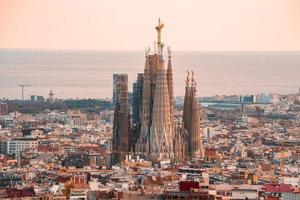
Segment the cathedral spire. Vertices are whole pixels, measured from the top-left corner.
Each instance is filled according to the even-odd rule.
[[[186,83],[185,92],[184,102],[183,117],[183,126],[189,133],[190,131],[190,117],[191,101],[191,95],[190,78],[190,73],[191,72],[187,71]]]
[[[145,46],[145,58],[147,59],[148,56],[150,52],[150,47],[148,46],[149,47]]]
[[[195,87],[194,82],[195,84],[194,77],[194,73],[192,69],[191,74],[192,72],[191,83],[191,87]]]
[[[168,59],[167,76],[168,90],[169,94],[170,104],[170,116],[171,124],[173,123],[174,101],[174,94],[173,77],[173,70],[172,66],[171,57],[172,52],[171,51],[171,47],[169,46],[167,47],[168,53]]]
[[[141,128],[138,147],[139,151],[144,153],[147,159],[154,161],[169,160],[172,156],[173,138],[173,102],[174,98],[173,91],[173,73],[171,59],[171,52],[168,48],[169,55],[168,66],[166,69],[163,58],[163,50],[164,46],[161,40],[161,32],[164,26],[159,19],[158,24],[155,28],[157,32],[157,40],[154,44],[154,55],[149,54],[149,49],[145,50],[146,61],[144,70],[143,89],[142,93],[143,99],[142,98],[141,123]]]
[[[164,62],[163,57],[163,50],[164,46],[163,42],[160,46],[160,62],[163,63]]]
[[[161,44],[162,46],[161,39],[161,31],[164,26],[163,22],[162,24],[160,19],[159,17],[158,23],[159,24],[155,27],[157,31],[157,42],[158,54],[161,54],[161,46],[162,48]]]
[[[194,73],[195,72],[191,71],[191,80],[189,77],[189,71],[188,73],[186,81],[186,90],[184,104],[183,119],[184,127],[187,131],[188,132],[189,144],[189,154],[190,158],[203,158],[204,154],[202,138],[202,133],[200,125],[200,118],[201,114],[200,105],[198,101],[196,92],[197,92],[196,88],[197,84],[195,80],[194,79]]]
[[[169,46],[167,47],[168,51],[168,58],[170,62],[171,60],[172,54],[171,47]]]

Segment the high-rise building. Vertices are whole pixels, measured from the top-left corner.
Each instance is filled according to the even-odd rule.
[[[249,103],[255,103],[256,101],[256,96],[254,95],[244,95],[240,96],[240,102]]]
[[[116,88],[120,78],[120,76],[126,77],[126,81],[128,82],[128,78],[127,74],[121,73],[123,74],[113,74],[113,95],[112,102],[113,100],[113,105],[115,105],[117,97],[117,88]]]
[[[35,95],[30,95],[30,101],[44,101],[45,100],[43,96]]]
[[[139,138],[141,126],[141,118],[142,106],[143,88],[143,73],[139,73],[137,77],[136,83],[135,81],[133,84],[133,88],[132,107],[132,112],[133,130],[133,146],[135,149],[135,146]]]
[[[202,137],[202,131],[200,125],[200,118],[201,114],[200,105],[197,98],[196,93],[197,92],[196,87],[196,83],[194,80],[194,74],[192,70],[192,77],[190,81],[189,75],[189,71],[188,73],[186,81],[185,97],[184,101],[183,120],[183,124],[185,129],[187,130],[189,146],[189,154],[188,154],[190,159],[194,159],[203,158],[204,156],[204,151]]]
[[[173,76],[171,58],[171,52],[169,48],[169,55],[168,70],[165,66],[163,56],[163,49],[164,45],[161,41],[161,31],[164,26],[159,19],[158,25],[156,26],[157,34],[157,52],[155,51],[153,55],[149,55],[149,48],[146,52],[146,58],[144,72],[142,108],[141,119],[141,129],[138,148],[138,152],[144,153],[150,160],[155,161],[168,160],[172,157],[173,149]]]
[[[0,115],[7,115],[8,113],[8,104],[3,102],[0,102]]]
[[[124,160],[125,156],[130,150],[131,146],[130,117],[128,98],[128,78],[127,74],[121,74],[115,75],[114,73],[115,95],[115,105],[114,112],[113,135],[113,149],[112,162],[115,163]]]

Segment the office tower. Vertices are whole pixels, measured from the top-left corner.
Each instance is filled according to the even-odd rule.
[[[128,98],[128,78],[127,74],[114,74],[113,79],[114,77],[115,91],[115,105],[114,112],[113,135],[113,149],[112,162],[115,163],[120,162],[124,160],[125,156],[130,150],[131,146],[130,123],[130,116]]]
[[[8,113],[8,104],[3,102],[0,102],[0,115],[7,115]]]
[[[158,26],[156,26],[157,34],[157,52],[155,51],[153,55],[149,55],[150,49],[146,50],[146,58],[144,72],[143,92],[141,122],[141,128],[138,151],[144,153],[151,161],[159,161],[169,159],[172,157],[173,149],[173,127],[172,123],[173,117],[173,83],[171,57],[171,52],[169,48],[169,52],[168,71],[165,66],[163,56],[163,48],[164,46],[161,41],[161,31],[164,26],[159,20]]]
[[[194,159],[203,158],[204,156],[204,152],[202,138],[202,134],[200,126],[200,107],[196,94],[197,90],[196,89],[196,83],[194,80],[194,74],[192,70],[192,77],[190,81],[189,75],[189,71],[188,73],[186,81],[185,99],[184,102],[183,121],[184,127],[187,131],[189,140],[189,155],[190,159]]]
[[[44,101],[45,100],[43,96],[35,95],[30,95],[30,101]]]
[[[112,100],[113,102],[113,107],[115,105],[117,96],[116,91],[116,87],[119,77],[121,74],[113,74],[113,96]],[[123,75],[125,75],[124,73]]]
[[[133,88],[132,107],[132,111],[133,129],[133,148],[135,148],[135,144],[136,144],[139,138],[141,126],[141,116],[142,106],[143,88],[143,80],[144,78],[143,73],[139,73],[137,77],[137,79],[135,83],[133,83]]]

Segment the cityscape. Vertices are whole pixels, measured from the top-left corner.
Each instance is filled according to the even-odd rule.
[[[37,93],[31,95],[30,88],[36,86],[30,82],[19,80],[19,84],[14,86],[19,92],[19,98],[0,97],[0,199],[49,200],[64,200],[129,199],[133,200],[146,199],[188,199],[211,200],[300,200],[300,86],[292,93],[272,93],[232,94],[218,94],[211,96],[201,95],[200,75],[190,66],[186,66],[185,73],[175,74],[176,62],[171,46],[165,45],[165,32],[168,27],[163,18],[159,18],[155,25],[148,24],[155,34],[153,47],[146,46],[139,71],[134,71],[134,82],[130,82],[130,74],[123,71],[114,71],[109,78],[111,97],[101,98],[61,98],[56,92],[57,87],[47,88],[47,96]],[[175,91],[184,91],[184,95],[177,95]],[[183,82],[175,83],[175,78]],[[83,71],[79,76],[85,78]]]

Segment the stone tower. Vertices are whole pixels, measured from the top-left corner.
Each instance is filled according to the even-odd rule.
[[[139,136],[139,141],[137,147],[137,151],[142,153],[146,152],[147,146],[146,140],[147,142],[150,133],[151,115],[152,103],[151,86],[153,83],[151,84],[151,79],[150,68],[154,67],[155,66],[151,65],[150,60],[152,60],[152,56],[151,58],[146,52],[146,58],[145,63],[144,74],[143,85],[142,98],[141,119],[141,130]]]
[[[164,65],[163,56],[161,55],[158,61],[158,65],[156,81],[153,106],[152,122],[150,130],[150,141],[147,142],[151,144],[150,147],[150,156],[151,160],[159,160],[157,161],[164,160],[170,158],[170,154],[172,153],[172,141],[173,133],[171,124],[170,105],[170,101],[168,88],[167,75],[166,70]]]
[[[173,76],[171,60],[171,52],[169,49],[168,71],[165,66],[163,56],[163,44],[161,41],[161,31],[164,26],[159,19],[158,25],[156,26],[157,34],[157,50],[153,55],[149,55],[149,48],[146,52],[146,58],[144,71],[143,90],[143,94],[141,114],[141,129],[138,147],[138,152],[145,154],[147,158],[153,161],[158,161],[166,159],[169,159],[172,153],[173,129],[172,121],[173,119]]]
[[[173,117],[174,101],[174,96],[173,79],[173,72],[171,58],[171,49],[172,48],[168,47],[168,61],[167,76],[168,88],[170,103],[170,110],[171,124],[173,124]]]
[[[52,104],[55,102],[54,94],[52,90],[52,88],[49,94],[49,103]]]
[[[173,145],[174,157],[174,161],[179,163],[183,163],[187,161],[189,156],[189,143],[187,130],[183,127],[181,123],[179,122],[174,125],[174,134]]]
[[[187,77],[186,84],[186,88],[184,104],[183,119],[184,127],[187,131],[188,135],[189,147],[189,155],[190,159],[197,159],[202,158],[204,157],[204,153],[202,137],[202,131],[200,125],[200,118],[201,112],[199,103],[197,97],[196,83],[194,80],[194,74],[192,70],[192,77],[190,81],[189,75],[189,71]]]
[[[185,93],[184,101],[183,118],[183,125],[185,129],[189,132],[190,132],[190,117],[191,101],[191,88],[189,75],[189,71],[187,71],[187,76],[186,80]]]

